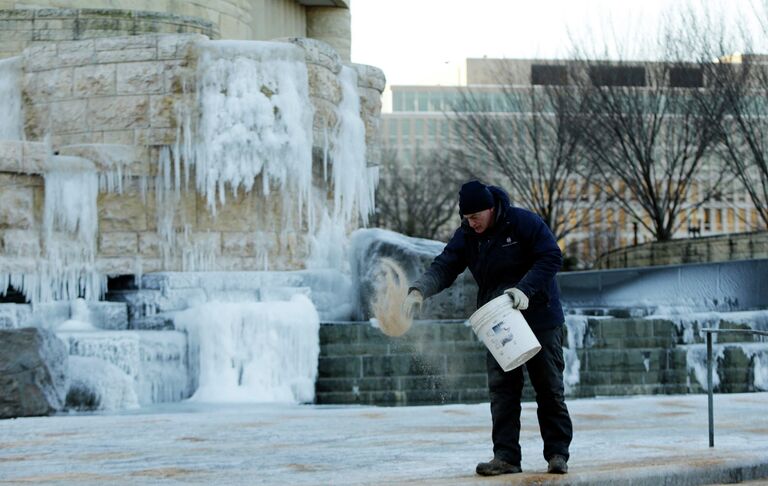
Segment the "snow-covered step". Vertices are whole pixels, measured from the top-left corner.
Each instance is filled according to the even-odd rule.
[[[6,328],[39,327],[54,330],[58,328],[66,321],[73,318],[73,306],[75,301],[58,301],[49,303],[27,304],[0,303],[0,329]],[[123,330],[128,328],[128,310],[126,304],[121,302],[110,302],[104,301],[90,302],[82,301],[82,305],[87,308],[88,322],[96,328],[110,330]]]

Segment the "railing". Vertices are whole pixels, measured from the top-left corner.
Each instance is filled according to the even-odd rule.
[[[706,333],[707,359],[707,376],[708,398],[709,441],[709,447],[714,447],[714,424],[713,401],[713,392],[712,345],[712,333],[742,333],[755,334],[764,336],[768,336],[768,331],[762,331],[747,329],[724,329],[704,328],[700,330]]]

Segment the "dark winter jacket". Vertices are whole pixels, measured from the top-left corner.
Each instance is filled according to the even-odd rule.
[[[539,216],[528,210],[512,207],[506,193],[498,187],[488,186],[495,199],[496,218],[492,227],[480,234],[475,233],[465,219],[440,255],[436,257],[429,268],[411,287],[420,290],[426,299],[450,286],[461,272],[469,268],[479,287],[477,306],[480,307],[510,288],[516,287],[525,293],[529,300],[529,308],[521,312],[533,330],[545,330],[561,326],[564,321],[555,275],[562,265],[562,255],[551,231]]]

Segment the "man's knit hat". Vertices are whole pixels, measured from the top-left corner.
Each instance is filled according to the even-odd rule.
[[[459,210],[462,215],[466,215],[476,213],[494,207],[494,200],[493,196],[486,185],[476,180],[473,180],[462,185],[459,194]]]

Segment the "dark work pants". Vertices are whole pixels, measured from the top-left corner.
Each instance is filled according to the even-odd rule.
[[[564,331],[559,328],[534,333],[543,348],[524,365],[536,394],[538,420],[541,434],[544,443],[543,454],[546,461],[556,454],[569,458],[569,447],[572,437],[572,423],[564,400],[562,336]],[[522,366],[508,372],[504,372],[489,351],[486,357],[493,427],[492,434],[494,456],[512,464],[521,465],[521,451],[519,443],[520,430],[521,400],[524,378]]]

